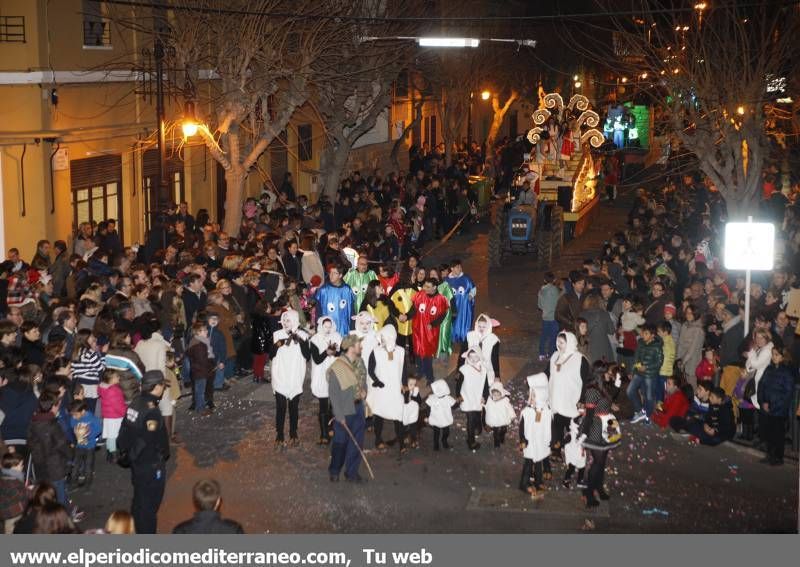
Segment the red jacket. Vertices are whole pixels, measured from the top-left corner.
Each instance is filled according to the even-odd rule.
[[[671,417],[684,417],[687,413],[690,405],[688,400],[681,390],[677,390],[667,396],[663,404],[662,410],[654,412],[651,420],[662,428],[668,428]]]
[[[707,359],[703,358],[701,362],[698,365],[695,371],[696,378],[699,380],[706,380],[713,379],[716,373],[716,365],[711,363]]]
[[[126,417],[127,407],[122,389],[118,384],[111,385],[103,383],[98,388],[98,393],[101,403],[103,418],[113,419]]]

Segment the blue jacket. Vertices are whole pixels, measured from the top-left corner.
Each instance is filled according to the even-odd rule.
[[[39,403],[33,389],[17,381],[0,388],[0,410],[5,414],[0,431],[3,439],[9,440],[14,439],[27,439],[32,417]]]
[[[82,449],[94,449],[97,444],[97,440],[102,431],[102,426],[100,420],[94,414],[87,410],[80,419],[70,418],[70,426],[75,437],[76,447]]]
[[[209,327],[209,339],[215,358],[215,364],[225,363],[227,356],[227,352],[225,338],[219,328],[215,327]]]
[[[795,376],[795,370],[788,365],[783,364],[779,365],[770,364],[765,370],[758,385],[757,392],[758,405],[768,403],[768,415],[776,417],[788,417],[791,411],[793,399]]]

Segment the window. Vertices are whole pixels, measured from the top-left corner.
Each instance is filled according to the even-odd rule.
[[[425,138],[424,142],[428,144],[432,149],[437,143],[437,117],[434,115],[426,117],[424,120],[425,122]]]
[[[99,222],[104,220],[113,219],[117,220],[118,232],[122,235],[121,164],[121,155],[104,155],[97,157],[70,161],[70,173],[72,194],[73,222],[76,229],[83,222]]]
[[[151,149],[144,152],[143,159],[142,187],[145,209],[145,226],[149,229],[151,214],[157,204],[157,187],[159,175],[158,149]],[[168,200],[173,204],[177,204],[185,200],[184,171],[184,163],[178,156],[168,156],[165,166],[168,185]]]
[[[119,198],[118,189],[118,183],[115,182],[86,188],[73,190],[74,221],[76,225],[86,222],[98,222],[106,220],[119,218],[118,209]]]
[[[83,0],[82,4],[83,22],[83,46],[90,49],[94,48],[107,49],[111,48],[110,19],[107,17],[108,7],[106,3],[89,0]]]
[[[25,32],[25,21],[24,16],[0,16],[0,42],[7,43],[26,43]]]
[[[270,166],[270,176],[276,188],[280,187],[288,169],[287,135],[285,129],[269,144]]]
[[[312,132],[313,132],[312,125],[308,124],[298,125],[297,133],[298,131],[298,159],[301,161],[311,161],[313,157]]]

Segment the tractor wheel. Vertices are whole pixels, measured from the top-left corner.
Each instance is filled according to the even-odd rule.
[[[545,268],[549,268],[552,262],[552,233],[549,231],[541,231],[538,236],[537,241],[537,260],[540,267]]]
[[[488,238],[488,260],[490,267],[496,268],[502,266],[503,256],[503,245],[501,239],[501,229],[499,225],[495,224],[489,233]]]

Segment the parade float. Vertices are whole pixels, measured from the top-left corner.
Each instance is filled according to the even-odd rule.
[[[561,95],[557,93],[549,93],[542,98],[542,106],[532,114],[534,126],[527,134],[527,139],[533,146],[529,161],[529,168],[537,174],[539,200],[543,202],[556,202],[563,210],[564,235],[566,239],[581,235],[587,228],[598,210],[599,198],[597,189],[599,165],[593,158],[591,149],[601,147],[605,141],[604,133],[597,129],[601,119],[598,113],[590,109],[589,98],[578,94],[572,96],[566,106]]]

